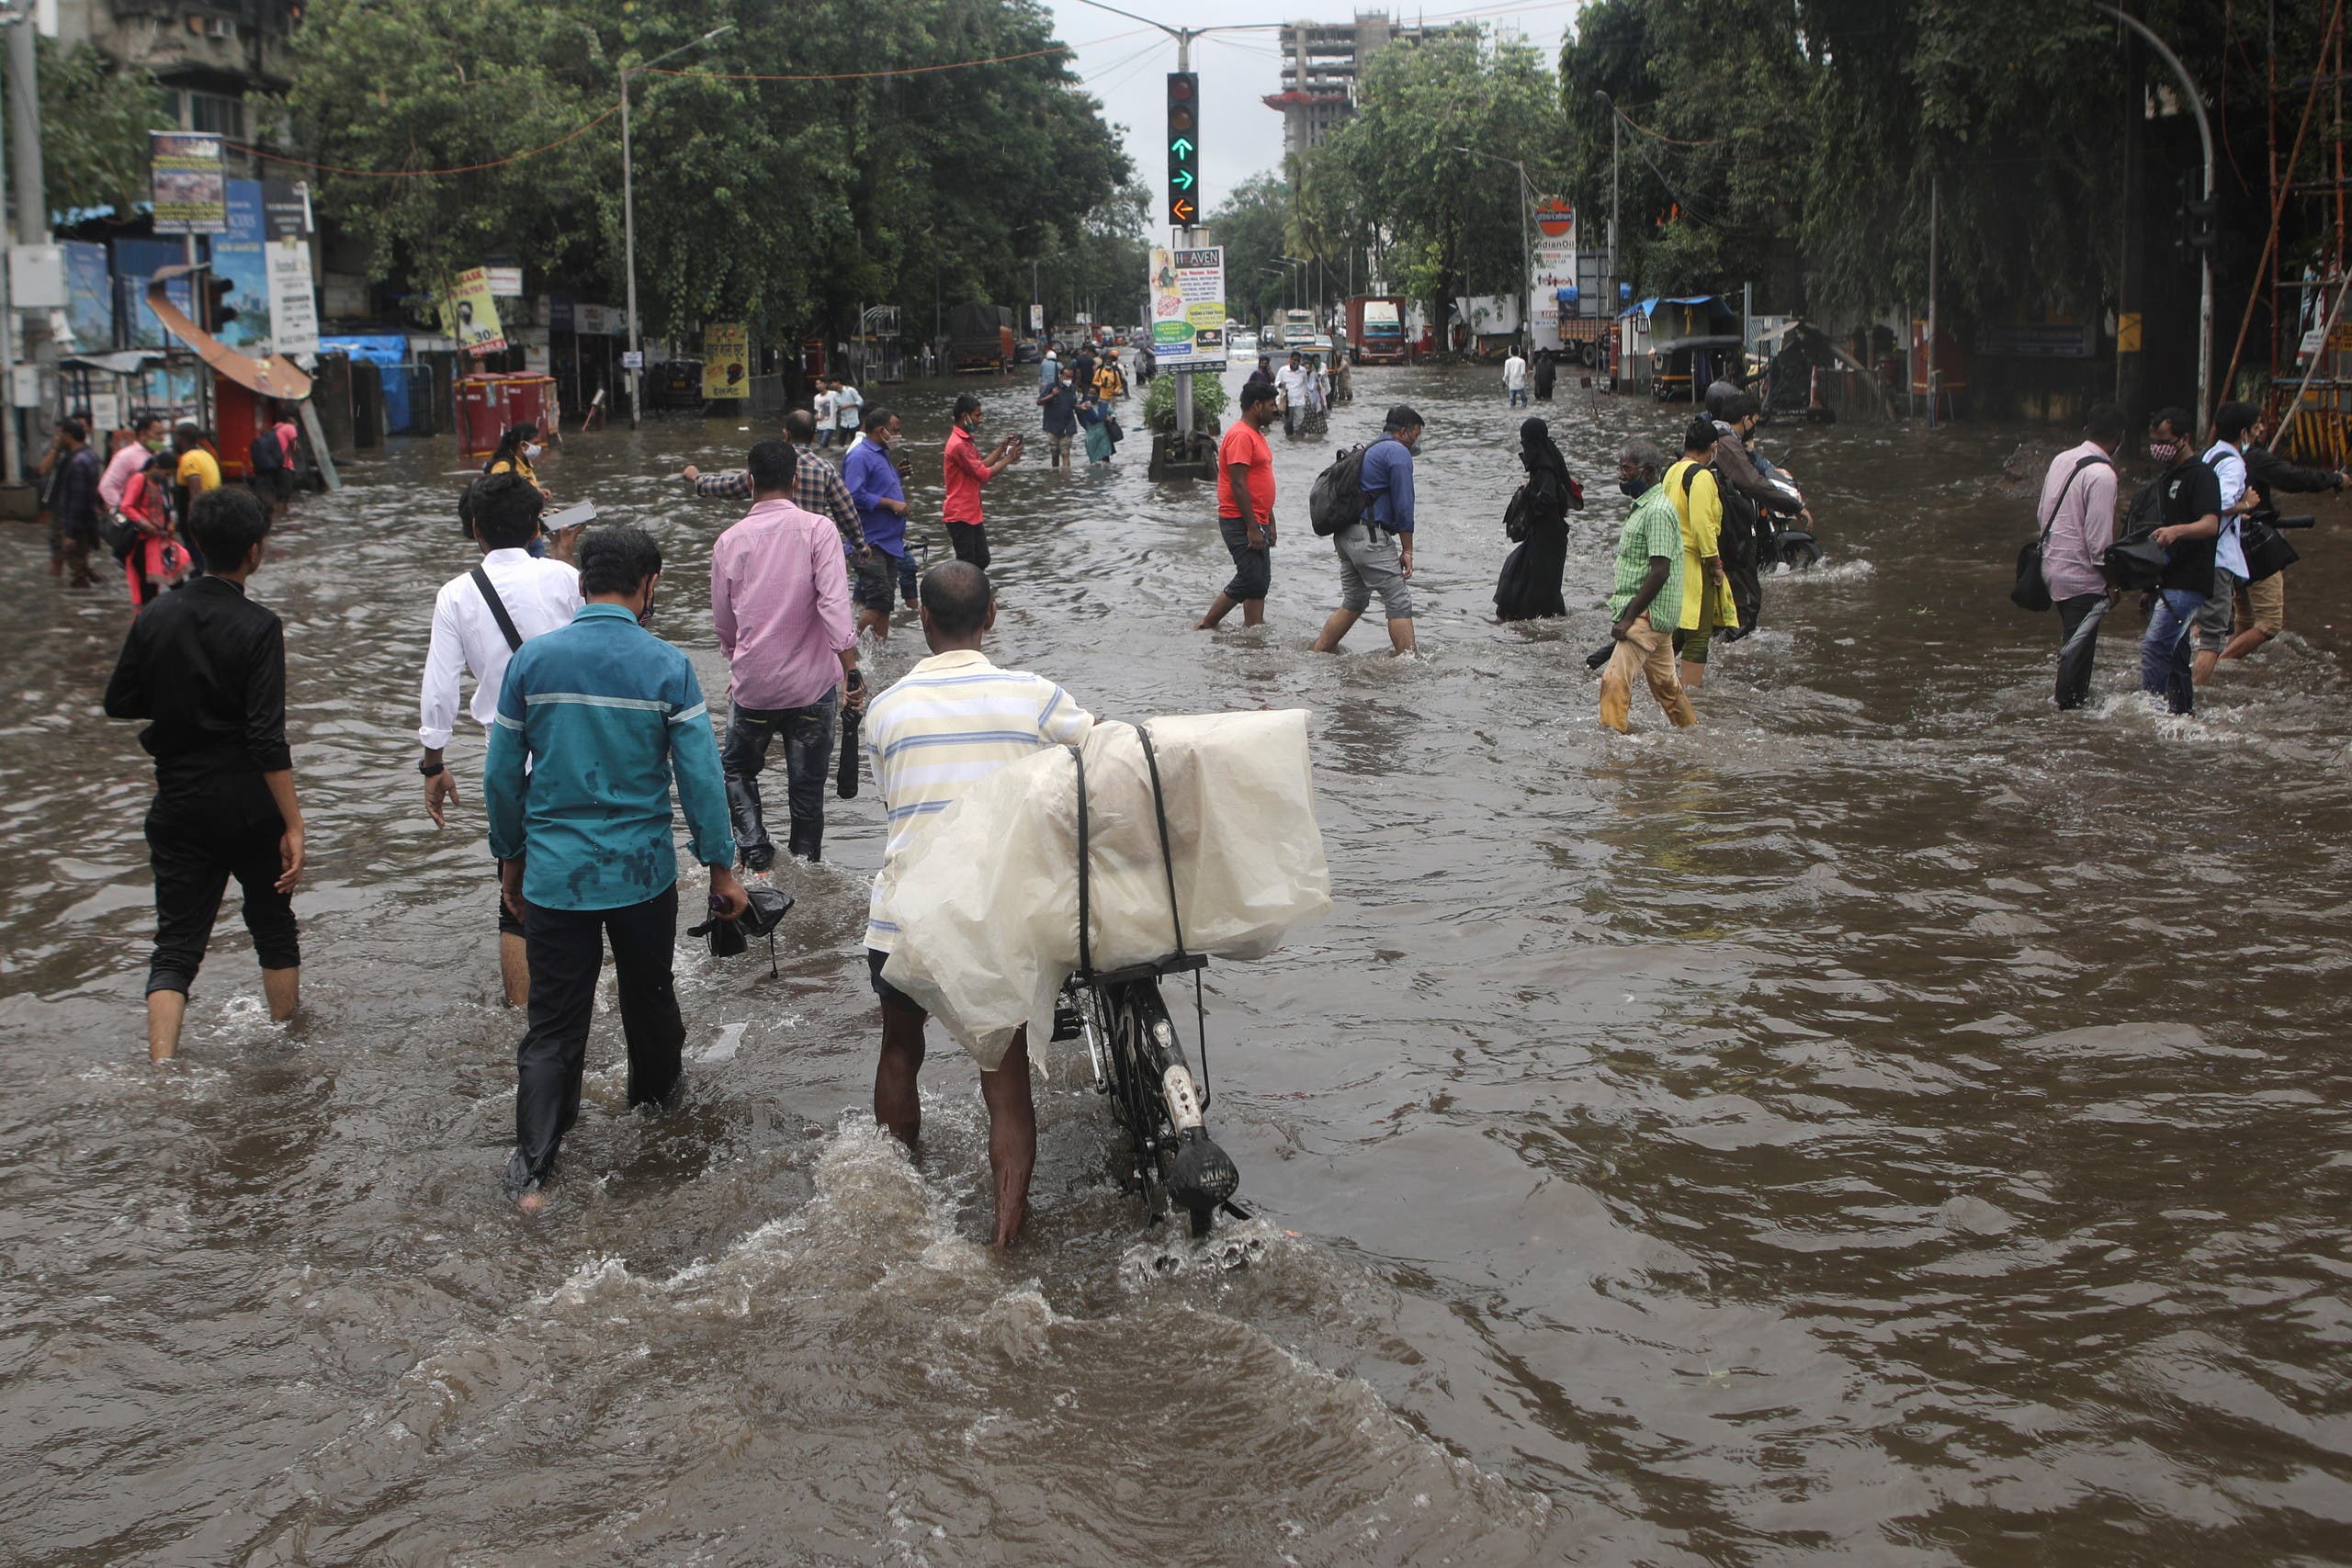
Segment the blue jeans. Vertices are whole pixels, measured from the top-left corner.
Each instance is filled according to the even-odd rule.
[[[1529,406],[1528,391],[1522,388],[1510,389],[1508,406],[1514,408]]]
[[[837,713],[836,693],[829,692],[819,703],[797,708],[762,711],[732,704],[721,759],[732,825],[744,867],[763,872],[775,863],[775,849],[765,829],[757,775],[763,771],[771,739],[780,735],[784,743],[789,818],[788,852],[813,862],[820,859],[823,827],[823,793],[831,759]]]
[[[2185,590],[2163,589],[2141,645],[2141,675],[2143,691],[2165,696],[2170,712],[2181,716],[2194,711],[2194,689],[2191,677],[2191,627],[2197,613],[2206,603],[2207,595]]]

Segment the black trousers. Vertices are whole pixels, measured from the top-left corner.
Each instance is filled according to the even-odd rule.
[[[820,859],[824,822],[824,792],[829,782],[838,714],[835,694],[829,691],[819,703],[794,708],[763,711],[732,705],[720,757],[735,835],[744,866],[752,871],[767,871],[775,862],[775,850],[765,826],[758,775],[763,770],[772,739],[783,739],[789,819],[788,852],[813,862]]]
[[[2055,604],[2062,628],[2062,654],[2057,671],[2054,694],[2056,705],[2061,711],[2082,708],[2086,699],[2092,678],[2098,632],[2096,626],[2070,658],[2065,652],[2065,645],[2072,639],[2088,612],[2106,596],[2100,592],[2094,592],[2058,600]]]
[[[680,1083],[684,1028],[674,992],[673,967],[679,898],[674,884],[657,897],[625,908],[596,910],[552,909],[526,901],[524,917],[530,974],[527,1032],[517,1047],[516,1146],[507,1179],[516,1188],[548,1178],[561,1140],[577,1119],[594,995],[608,937],[618,980],[619,1004],[628,1062],[628,1103],[667,1103]]]
[[[956,559],[973,564],[985,571],[991,559],[982,524],[949,521],[945,525]]]
[[[220,776],[199,784],[163,786],[152,805],[144,823],[155,887],[157,930],[146,990],[188,992],[200,967],[229,879],[233,875],[243,890],[243,914],[262,968],[288,969],[300,964],[297,929],[289,895],[278,893],[274,885],[281,874],[279,842],[285,829],[275,803],[258,773]]]

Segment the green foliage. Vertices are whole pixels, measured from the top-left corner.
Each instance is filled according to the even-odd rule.
[[[2125,200],[2171,204],[2169,186],[2148,178],[2149,151],[2169,141],[2166,168],[2194,152],[2185,119],[2140,121],[2140,160],[2126,175],[2127,141],[2148,93],[2174,91],[2169,72],[2090,6],[2021,0],[1594,0],[1581,9],[1559,62],[1568,180],[1583,211],[1605,219],[1610,201],[1612,116],[1593,96],[1605,90],[1635,125],[1618,128],[1623,272],[1643,294],[1716,291],[1756,281],[1762,308],[1834,314],[1925,300],[1930,187],[1940,187],[1942,306],[1958,318],[2094,312],[2116,293]],[[2205,0],[2150,0],[2129,7],[2168,40],[2199,81],[2223,153],[2223,195],[2252,209],[2256,250],[2268,214],[2255,205],[2267,191],[2264,58],[2275,13],[2278,67],[2312,56],[2329,0],[2281,0],[2272,8],[2215,6]],[[2290,94],[2281,112],[2283,143],[2299,106]]]
[[[1278,259],[1289,253],[1285,232],[1291,193],[1288,184],[1277,175],[1263,172],[1242,182],[1205,220],[1225,253],[1227,311],[1233,318],[1260,323],[1283,306],[1286,271]]]
[[[629,79],[640,307],[651,332],[677,336],[707,319],[742,319],[775,334],[845,322],[862,304],[899,301],[910,323],[929,321],[928,304],[1026,299],[1032,257],[1060,256],[1101,288],[1118,274],[1139,309],[1143,263],[1121,228],[1136,219],[1129,164],[1059,54],[910,75],[913,67],[1049,50],[1051,20],[1035,0],[812,0],[788,8],[753,0],[315,0],[296,37],[288,107],[322,163],[363,169],[451,167],[491,162],[552,142],[615,107],[622,69],[651,62],[723,25],[735,30]],[[444,274],[504,254],[617,302],[624,291],[620,125],[617,114],[549,152],[472,173],[404,181],[325,176],[320,199],[368,248],[370,272],[431,288]],[[736,78],[854,74],[840,80],[740,80]]]
[[[46,37],[38,39],[38,84],[42,122],[43,195],[52,212],[110,207],[121,217],[148,197],[149,130],[173,129],[176,124],[164,93],[145,73],[115,72],[96,48],[86,42],[66,51]]]
[[[1173,431],[1176,426],[1176,375],[1163,369],[1148,387],[1142,409],[1146,426],[1154,431]],[[1216,427],[1229,404],[1229,397],[1218,374],[1204,373],[1192,377],[1195,428],[1204,430]]]
[[[1523,288],[1522,191],[1518,174],[1496,158],[1521,160],[1540,187],[1557,164],[1565,130],[1555,80],[1532,48],[1516,39],[1490,40],[1480,31],[1464,28],[1377,52],[1364,73],[1358,113],[1303,162],[1301,186],[1317,194],[1298,224],[1314,236],[1336,236],[1346,213],[1379,215],[1387,241],[1410,260],[1404,269],[1408,292],[1429,301],[1432,321],[1445,321],[1454,295],[1476,292],[1516,294]]]

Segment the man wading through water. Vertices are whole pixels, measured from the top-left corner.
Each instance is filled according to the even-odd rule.
[[[1359,477],[1364,502],[1361,520],[1331,536],[1340,560],[1342,604],[1327,620],[1313,647],[1315,652],[1334,652],[1377,593],[1382,600],[1394,655],[1407,656],[1415,650],[1414,606],[1408,583],[1414,570],[1414,448],[1424,428],[1422,418],[1410,406],[1399,404],[1389,410],[1383,435],[1363,451]]]
[[[1609,607],[1614,649],[1600,679],[1600,717],[1606,728],[1628,733],[1632,683],[1640,674],[1672,723],[1679,728],[1696,723],[1692,705],[1678,682],[1672,639],[1682,611],[1682,536],[1679,516],[1660,480],[1665,460],[1656,446],[1638,441],[1622,449],[1619,459],[1620,488],[1635,502],[1622,532]]]
[[[527,1032],[517,1046],[516,1143],[504,1179],[526,1213],[539,1210],[561,1141],[578,1115],[593,1009],[607,937],[612,944],[631,1106],[667,1107],[680,1085],[684,1032],[673,979],[679,897],[671,799],[673,779],[696,861],[708,868],[711,910],[731,919],[744,912],[749,897],[735,876],[725,785],[707,706],[688,656],[649,632],[663,563],[659,545],[640,529],[617,525],[591,532],[578,548],[583,605],[569,626],[526,642],[511,659],[499,700],[482,783],[492,852],[500,859],[507,901],[526,927],[530,980]]]
[[[188,531],[209,562],[206,574],[138,613],[103,699],[108,717],[149,719],[140,743],[155,760],[157,791],[145,820],[157,908],[157,932],[145,991],[151,1061],[175,1056],[188,1000],[230,876],[243,889],[243,919],[254,939],[271,1018],[284,1021],[299,1003],[300,952],[290,897],[304,867],[305,836],[285,731],[284,633],[278,616],[247,597],[245,582],[263,561],[269,514],[250,491],[213,489],[198,497],[188,516]]]
[[[1264,602],[1271,586],[1271,550],[1276,539],[1273,509],[1276,490],[1270,447],[1263,434],[1277,413],[1277,396],[1272,386],[1255,382],[1245,385],[1240,393],[1240,416],[1219,443],[1219,528],[1235,567],[1235,574],[1193,629],[1215,629],[1238,604],[1244,610],[1245,626],[1257,626],[1264,622]]]
[[[876,878],[865,938],[871,983],[880,1003],[883,1039],[873,1095],[876,1120],[911,1149],[922,1128],[918,1076],[923,1063],[925,1012],[882,976],[899,931],[886,900],[886,888],[903,899],[923,897],[922,887],[892,885],[892,871],[932,823],[980,779],[1038,750],[1082,740],[1094,721],[1055,683],[1033,673],[999,670],[979,650],[996,613],[987,574],[961,560],[935,567],[923,577],[920,592],[922,626],[933,654],[871,703],[863,728],[868,762],[890,827],[882,870]],[[1035,1150],[1035,1123],[1024,1028],[995,1067],[981,1071],[981,1089],[989,1121],[989,1157],[995,1190],[995,1244],[1007,1247],[1023,1224]]]
[[[2061,622],[2061,654],[2054,692],[2056,706],[2063,711],[2080,708],[2087,698],[2099,626],[2091,611],[2114,598],[2099,562],[2114,540],[2118,478],[2111,459],[2128,431],[2125,414],[2112,402],[2092,407],[2086,418],[2084,442],[2055,456],[2045,475],[2038,511],[2049,534],[2041,554],[2044,583]]]
[[[436,596],[420,698],[420,739],[425,807],[437,830],[446,826],[446,807],[460,803],[458,776],[444,761],[459,708],[460,674],[469,671],[477,682],[470,714],[487,731],[495,720],[497,700],[511,657],[526,641],[570,624],[582,604],[576,568],[558,558],[531,557],[527,547],[540,536],[544,494],[526,477],[511,472],[474,480],[460,509],[469,533],[484,553],[478,567],[446,582]],[[527,1004],[529,985],[524,927],[518,914],[506,906],[502,874],[498,918],[503,988],[509,1007]]]
[[[2191,436],[2195,417],[2183,408],[2163,409],[2152,423],[2148,455],[2165,468],[2159,479],[2162,524],[2150,536],[2168,556],[2141,647],[2142,690],[2165,697],[2171,714],[2192,714],[2195,704],[2190,642],[2195,618],[2211,595],[2215,581],[2215,544],[2222,531],[2220,482],[2212,468],[2198,458]]]

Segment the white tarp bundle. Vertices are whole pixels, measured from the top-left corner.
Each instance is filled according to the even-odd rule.
[[[1058,989],[1078,966],[1078,765],[1066,749],[1052,749],[983,779],[931,826],[915,848],[886,874],[882,898],[901,933],[883,976],[935,1016],[984,1068],[995,1068],[1022,1024],[1036,1022],[1041,1045]],[[1257,958],[1273,950],[1292,927],[1329,912],[1329,877],[1315,813],[1305,710],[1155,718],[1148,724],[1159,769],[1185,950],[1233,958]],[[1178,949],[1149,772],[1135,726],[1100,722],[1082,741],[1090,841],[1089,908],[1092,962],[1098,972],[1162,959]]]

